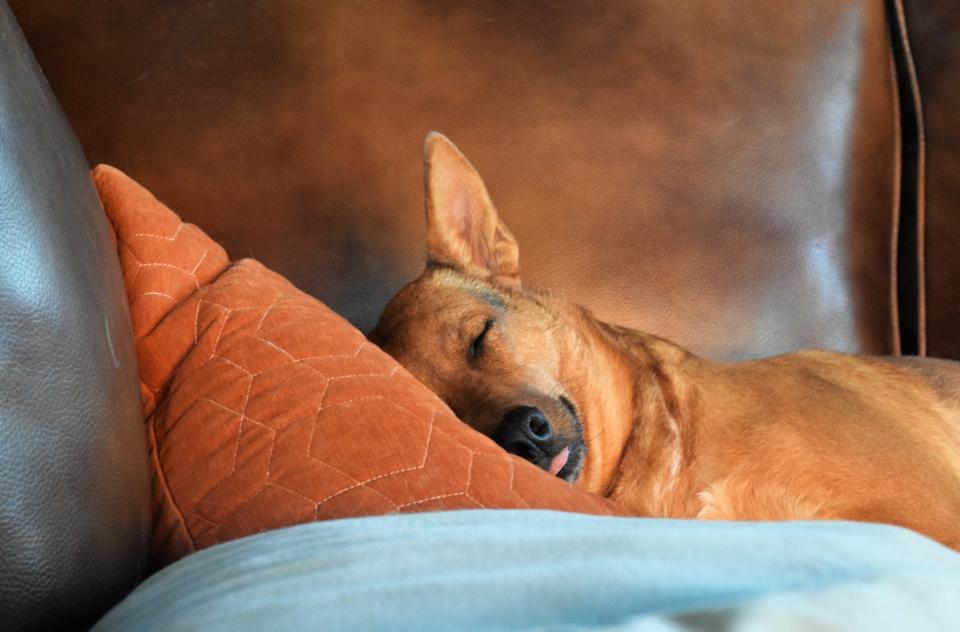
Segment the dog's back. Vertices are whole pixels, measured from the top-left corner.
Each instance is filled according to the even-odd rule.
[[[861,357],[823,351],[803,352],[737,364],[718,364],[698,360],[679,370],[677,379],[690,385],[699,404],[691,428],[698,436],[696,478],[709,484],[698,496],[705,502],[698,517],[729,519],[845,519],[893,523],[913,528],[953,547],[960,546],[960,393],[960,363],[938,360]]]
[[[950,360],[910,356],[891,357],[887,356],[880,359],[915,373],[927,382],[945,404],[955,410],[960,410],[960,362]]]

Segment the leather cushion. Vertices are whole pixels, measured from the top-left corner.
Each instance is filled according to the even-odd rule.
[[[920,261],[925,303],[919,316],[921,341],[926,335],[927,351],[931,356],[960,359],[960,251],[957,246],[960,241],[960,95],[960,16],[956,2],[949,0],[926,0],[902,3],[909,35],[909,45],[915,63],[923,116],[921,123],[924,129],[924,178],[920,183]]]
[[[5,3],[0,2],[0,411],[0,625],[4,630],[49,629],[89,624],[139,582],[145,569],[149,523],[149,495],[146,440],[137,386],[136,363],[123,286],[108,227],[90,180],[87,163]]]
[[[891,255],[896,223],[900,152],[888,25],[882,0],[614,0],[604,3],[500,0],[353,2],[190,3],[131,0],[111,9],[44,0],[19,0],[14,3],[92,159],[122,165],[236,255],[254,255],[364,329],[373,326],[388,298],[423,269],[424,234],[420,146],[428,129],[445,132],[478,167],[504,220],[519,241],[524,283],[583,303],[602,319],[656,333],[710,358],[727,359],[764,356],[811,346],[865,354],[897,351]]]
[[[548,508],[604,514],[624,513],[609,501],[587,494],[506,453],[487,438],[466,426],[434,395],[336,313],[251,258],[231,263],[223,249],[193,225],[185,224],[144,189],[112,167],[99,166],[93,176],[114,227],[132,313],[152,459],[155,520],[153,551],[157,563],[168,563],[195,549],[269,529],[313,520],[455,508]]]

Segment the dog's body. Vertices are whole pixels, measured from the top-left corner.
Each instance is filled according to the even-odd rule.
[[[446,138],[432,133],[426,147],[429,260],[426,272],[393,298],[371,337],[443,398],[460,417],[513,452],[567,480],[618,501],[638,515],[686,518],[770,520],[795,519],[850,519],[900,524],[960,549],[960,363],[938,360],[857,357],[818,350],[735,364],[709,362],[654,336],[599,322],[583,308],[520,287],[517,243],[499,219],[476,171]]]

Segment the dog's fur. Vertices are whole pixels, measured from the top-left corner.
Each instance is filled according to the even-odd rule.
[[[422,276],[401,290],[388,305],[371,337],[446,401],[465,422],[492,436],[508,411],[520,406],[540,408],[571,453],[559,476],[621,503],[640,516],[764,520],[801,519],[848,519],[900,524],[960,549],[960,363],[938,360],[859,357],[823,351],[810,351],[742,363],[712,363],[656,336],[599,322],[584,308],[520,287],[517,243],[498,217],[478,173],[444,136],[432,133],[425,146],[429,262]]]

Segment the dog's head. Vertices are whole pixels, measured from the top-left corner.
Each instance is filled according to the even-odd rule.
[[[402,289],[389,303],[369,337],[438,394],[461,419],[498,442],[503,448],[572,483],[578,478],[586,455],[582,406],[577,402],[583,394],[583,367],[578,360],[582,344],[575,327],[570,326],[574,311],[549,297],[520,287],[517,241],[500,220],[478,173],[450,141],[435,132],[426,137],[425,152],[428,261],[422,276]]]

